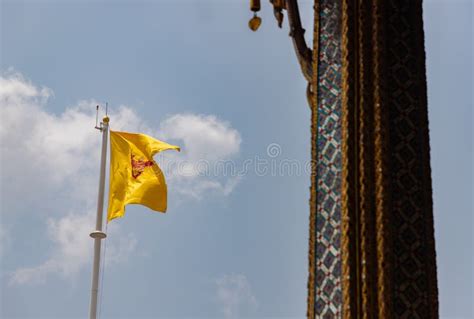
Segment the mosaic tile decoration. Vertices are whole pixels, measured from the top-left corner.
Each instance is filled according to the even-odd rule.
[[[316,281],[315,314],[316,318],[341,318],[342,304],[341,273],[341,174],[342,170],[341,151],[341,87],[342,83],[341,72],[341,0],[320,0],[319,34],[318,95],[317,125],[318,129],[317,144],[317,169],[316,176],[317,184],[316,191],[317,195],[316,232]]]

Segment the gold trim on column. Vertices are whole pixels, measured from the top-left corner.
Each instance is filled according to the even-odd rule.
[[[367,236],[369,235],[367,228],[367,220],[369,218],[369,200],[370,194],[367,194],[370,187],[370,182],[368,179],[368,168],[369,152],[367,142],[367,138],[369,133],[368,126],[366,119],[369,115],[367,107],[369,102],[366,99],[364,89],[367,84],[367,73],[365,69],[367,67],[364,49],[366,45],[363,22],[365,18],[362,6],[362,1],[356,1],[357,16],[353,19],[357,21],[356,27],[357,36],[356,40],[357,44],[357,85],[355,89],[358,93],[356,102],[358,114],[356,116],[355,120],[357,127],[357,145],[356,158],[358,158],[358,173],[356,186],[358,190],[358,223],[359,263],[358,267],[360,271],[358,275],[360,298],[359,310],[360,318],[367,319],[367,315],[369,298],[369,287],[367,287],[367,280],[369,279],[367,266],[368,258]]]
[[[372,39],[373,59],[373,81],[374,85],[373,90],[374,112],[374,141],[375,191],[375,207],[376,211],[375,222],[376,226],[377,288],[378,318],[392,318],[392,303],[390,283],[390,262],[387,257],[389,256],[389,227],[388,223],[389,211],[388,206],[390,193],[388,190],[387,179],[389,175],[389,167],[387,161],[388,151],[386,146],[389,145],[387,129],[388,125],[387,120],[388,112],[386,104],[386,99],[382,94],[383,81],[384,81],[383,75],[386,71],[382,60],[383,54],[384,42],[383,33],[382,2],[375,2],[372,7],[373,25]]]
[[[342,71],[342,141],[341,145],[342,155],[342,174],[341,179],[342,183],[341,196],[341,239],[342,279],[343,319],[357,318],[358,301],[357,276],[357,272],[356,268],[351,266],[358,264],[357,259],[357,248],[354,244],[358,242],[355,239],[357,222],[355,218],[355,188],[353,184],[356,179],[356,168],[354,160],[355,145],[354,140],[355,133],[353,124],[355,116],[354,89],[350,79],[355,79],[354,51],[353,26],[354,21],[353,0],[342,0],[342,39],[341,43]]]
[[[373,138],[373,98],[372,94],[373,88],[373,80],[372,71],[373,67],[372,50],[372,10],[370,1],[358,1],[357,25],[358,59],[358,105],[359,114],[356,120],[358,124],[358,160],[359,174],[358,178],[359,200],[359,222],[360,262],[359,266],[360,272],[360,313],[362,319],[376,318],[377,308],[376,297],[377,293],[376,284],[376,267],[375,218],[374,177]]]
[[[311,184],[310,191],[309,244],[309,255],[308,259],[309,266],[307,308],[307,318],[311,319],[315,318],[316,268],[316,250],[316,227],[317,197],[316,191],[317,183],[316,179],[317,167],[317,138],[318,130],[317,126],[318,110],[318,84],[319,48],[319,0],[315,0],[314,7],[314,25],[313,48],[313,76],[311,86],[312,92],[311,115]]]

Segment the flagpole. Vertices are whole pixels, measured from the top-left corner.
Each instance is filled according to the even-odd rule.
[[[102,121],[101,126],[97,129],[100,129],[102,133],[102,141],[101,156],[100,171],[99,186],[97,206],[96,229],[95,231],[91,232],[90,237],[94,238],[94,254],[92,278],[92,284],[90,306],[90,319],[97,319],[97,313],[98,291],[100,262],[101,242],[107,235],[102,231],[104,196],[105,184],[106,162],[107,146],[108,137],[109,119],[106,115]]]

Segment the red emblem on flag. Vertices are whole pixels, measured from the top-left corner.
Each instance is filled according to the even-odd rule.
[[[154,165],[154,162],[152,161],[146,161],[142,159],[140,159],[136,160],[134,154],[131,155],[132,176],[132,177],[136,179],[139,175],[141,175],[144,170],[146,167],[150,167]]]

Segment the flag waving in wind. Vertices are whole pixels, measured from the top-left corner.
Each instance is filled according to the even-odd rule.
[[[178,146],[171,145],[153,138],[147,135],[122,132],[110,131],[111,153],[109,199],[107,221],[121,217],[125,214],[125,205],[130,204],[141,204],[153,210],[161,212],[166,212],[167,206],[167,188],[163,172],[161,170],[153,159],[154,155],[162,151],[171,149],[180,151]]]

